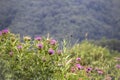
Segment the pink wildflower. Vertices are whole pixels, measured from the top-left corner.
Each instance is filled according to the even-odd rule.
[[[36,39],[34,40],[40,41],[43,39],[39,36],[34,38]]]
[[[39,44],[37,45],[39,49],[42,49],[43,47],[43,45],[41,44]]]
[[[120,69],[120,65],[118,64],[117,63],[116,68]]]
[[[48,52],[50,55],[54,54],[54,50],[50,48],[48,51]]]
[[[53,45],[54,45],[58,42],[54,39],[52,39],[51,41],[50,39],[50,44]]]
[[[80,58],[76,58],[77,61],[80,61],[82,59]]]
[[[4,34],[6,34],[10,31],[7,29],[6,29],[2,30],[3,35]]]
[[[79,65],[81,64],[76,64],[76,66],[79,70],[83,69],[83,66]]]
[[[97,74],[101,74],[105,73],[101,70],[96,71],[99,73]]]

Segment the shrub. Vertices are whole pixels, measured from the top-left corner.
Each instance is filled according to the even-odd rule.
[[[100,80],[109,78],[118,80],[120,78],[119,73],[120,75],[120,58],[117,52],[117,57],[113,56],[109,50],[105,48],[98,46],[95,45],[87,41],[84,41],[78,44],[73,45],[73,47],[66,47],[67,44],[65,40],[64,42],[63,40],[62,49],[59,48],[59,43],[55,39],[42,37],[38,36],[39,37],[35,37],[34,41],[31,37],[27,36],[23,38],[23,41],[19,36],[9,32],[11,31],[7,30],[7,29],[0,31],[0,73],[0,78],[3,80],[83,80]]]

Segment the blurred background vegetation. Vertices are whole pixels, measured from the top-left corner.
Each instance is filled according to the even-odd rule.
[[[116,49],[120,51],[119,47],[120,43],[120,9],[120,1],[118,0],[0,0],[0,30],[5,29],[3,28],[8,28],[14,33],[19,33],[23,36],[24,35],[29,35],[33,37],[37,35],[41,35],[43,36],[49,33],[55,38],[59,40],[61,40],[65,38],[68,38],[72,40],[73,42],[78,41],[78,42],[85,39],[85,35],[88,40],[96,40],[96,42],[94,42],[103,46],[109,46],[110,49]],[[110,40],[101,41],[97,41],[100,40],[104,37]]]

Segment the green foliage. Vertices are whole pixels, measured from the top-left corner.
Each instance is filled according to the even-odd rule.
[[[3,76],[3,79],[7,79],[22,80],[39,80],[43,79],[44,80],[53,78],[55,72],[59,71],[59,68],[55,68],[58,66],[58,62],[60,62],[62,55],[57,54],[58,45],[57,42],[54,46],[54,44],[50,44],[50,41],[44,38],[40,41],[33,40],[33,42],[29,37],[25,37],[24,39],[24,42],[21,42],[19,36],[15,35],[11,33],[6,33],[8,34],[2,34],[4,35],[0,36],[0,51],[1,51],[0,55],[1,59],[0,61],[2,65],[1,64],[1,76]],[[56,52],[52,55],[50,55],[48,51],[49,51],[50,47],[51,48]],[[38,48],[40,47],[36,45],[41,43],[42,45],[43,43],[43,47],[42,48]],[[6,68],[4,69],[2,69],[2,68]]]
[[[117,80],[120,78],[119,73],[120,75],[120,56],[118,53],[114,53],[117,55],[112,54],[111,53],[109,50],[100,46],[97,46],[87,41],[84,41],[78,44],[73,45],[73,47],[67,47],[68,43],[64,40],[62,43],[62,48],[60,51],[59,43],[55,40],[51,38],[49,38],[49,35],[47,38],[43,37],[37,37],[33,40],[32,41],[31,37],[27,36],[24,37],[23,40],[17,35],[11,33],[7,30],[4,30],[0,31],[3,34],[1,35],[0,36],[0,78],[3,80],[102,80],[108,78],[108,77],[114,79],[112,80]]]
[[[87,41],[84,41],[79,44],[74,45],[72,49],[70,50],[71,56],[72,57],[74,61],[73,60],[72,66],[74,66],[74,65],[79,63],[82,66],[89,68],[91,67],[93,69],[92,71],[88,73],[90,80],[97,80],[106,79],[104,78],[108,75],[111,76],[116,79],[118,79],[120,76],[118,75],[119,73],[119,69],[117,72],[117,68],[116,70],[115,65],[118,63],[118,64],[120,63],[115,61],[115,60],[113,56],[114,54],[112,55],[108,49],[106,48],[102,48],[101,46],[97,46]],[[101,75],[97,74],[96,68],[99,68],[102,72],[103,70],[103,74],[105,75]],[[77,58],[79,57],[81,58],[80,62],[76,62],[75,59]],[[83,72],[85,71],[79,73],[79,75],[79,76],[83,75],[81,74],[80,73],[85,73]],[[117,57],[120,56],[120,55],[117,55]]]
[[[110,58],[110,54],[109,50],[106,49],[99,46],[97,46],[88,42],[89,41],[85,41],[83,42],[82,42],[79,44],[74,45],[72,49],[71,48],[71,53],[74,55],[78,55],[75,57],[81,57],[82,59],[86,58],[84,62],[82,63],[85,64],[91,64],[92,61],[99,61],[100,59],[100,62],[103,58],[103,60],[107,57],[109,56]]]

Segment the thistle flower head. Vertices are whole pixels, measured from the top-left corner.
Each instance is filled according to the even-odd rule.
[[[62,50],[58,50],[57,53],[60,55],[62,52]]]
[[[50,48],[48,51],[48,52],[50,55],[54,54],[54,50]]]
[[[2,32],[0,30],[0,36],[2,36]]]
[[[35,40],[40,41],[43,39],[39,36],[37,36],[36,38],[35,36]]]
[[[25,36],[24,39],[26,41],[30,41],[31,39],[31,37],[27,36]]]
[[[3,31],[2,29],[2,34],[6,34],[10,31],[8,29],[4,29]]]
[[[84,66],[79,65],[81,64],[76,64],[76,66],[79,70],[84,68],[82,67]]]
[[[50,44],[53,45],[54,45],[58,42],[54,39],[52,39],[51,41],[50,39]]]
[[[90,67],[86,68],[86,70],[87,74],[89,72],[93,70],[91,69],[93,68]]]
[[[73,73],[76,71],[75,67],[72,67],[70,71]]]
[[[44,48],[43,47],[43,44],[39,44],[36,46],[40,49]]]
[[[20,45],[17,46],[18,49],[22,49],[22,46]]]
[[[9,52],[9,54],[12,58],[13,55],[13,52],[11,52],[13,51]]]
[[[120,69],[120,65],[118,64],[117,63],[116,68]]]
[[[96,71],[99,73],[97,74],[103,74],[103,71],[101,70]]]
[[[80,61],[82,59],[78,57],[77,59],[76,57],[76,61]]]

